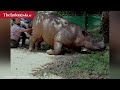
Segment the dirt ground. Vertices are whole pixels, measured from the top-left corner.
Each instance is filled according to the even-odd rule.
[[[13,76],[12,74],[12,78],[14,78],[18,79],[23,78],[38,79],[38,77],[33,76],[32,73],[36,71],[41,67],[49,63],[59,61],[65,61],[69,60],[67,61],[75,60],[75,58],[80,56],[80,54],[72,54],[60,55],[56,56],[52,55],[48,55],[46,52],[46,49],[45,51],[29,52],[27,48],[18,48],[14,49],[11,49],[11,69]],[[63,77],[55,76],[56,75],[52,75],[48,78],[55,78],[60,79]]]

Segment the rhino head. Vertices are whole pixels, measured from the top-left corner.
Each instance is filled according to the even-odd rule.
[[[93,50],[104,50],[106,46],[105,47],[104,40],[100,41],[96,40],[88,31],[82,31],[83,36],[84,34],[84,39],[83,43],[84,45],[83,46],[88,49]]]

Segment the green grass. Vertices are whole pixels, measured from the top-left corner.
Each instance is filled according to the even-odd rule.
[[[74,72],[75,68],[78,68],[77,72],[78,71],[85,71],[91,74],[102,76],[100,75],[104,76],[102,75],[108,75],[109,71],[109,53],[107,52],[103,52],[101,53],[89,54],[82,57],[78,59],[77,60],[73,65],[72,63],[72,66],[71,71]]]
[[[41,69],[34,74],[36,76],[40,78],[43,77],[44,73],[47,73],[49,75],[51,74],[59,76],[66,79],[105,79],[109,78],[109,51],[106,51],[102,52],[95,52],[91,54],[78,54],[80,55],[74,58],[71,55],[71,59],[67,60],[61,60],[47,64],[45,65],[44,69]]]

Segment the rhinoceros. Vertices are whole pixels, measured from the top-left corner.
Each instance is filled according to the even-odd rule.
[[[32,36],[30,41],[29,50],[32,51],[36,46],[37,48],[38,43],[42,43],[43,41],[49,45],[54,47],[53,49],[47,50],[47,54],[52,55],[57,55],[61,54],[61,51],[63,47],[70,48],[79,48],[83,47],[92,50],[97,50],[105,48],[105,46],[103,42],[100,42],[96,41],[88,31],[84,30],[79,26],[73,23],[68,21],[59,15],[51,11],[39,11],[37,15],[35,16],[33,20],[33,24],[32,29],[33,29]]]

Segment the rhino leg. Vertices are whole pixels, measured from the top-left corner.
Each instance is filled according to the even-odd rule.
[[[37,42],[39,41],[35,42],[35,51],[37,51],[39,46],[39,42]]]
[[[42,37],[38,38],[32,37],[30,41],[29,50],[29,51],[33,51],[33,49],[38,50],[38,43],[44,42],[43,41]]]
[[[29,51],[33,51],[36,39],[37,38],[31,37],[29,47]]]
[[[42,40],[44,39],[40,38],[35,42],[35,51],[37,51],[40,46],[40,44],[44,41]]]
[[[61,54],[62,47],[62,43],[56,41],[55,43],[54,41],[54,50],[50,49],[51,50],[47,50],[47,54],[52,55],[57,55]]]

